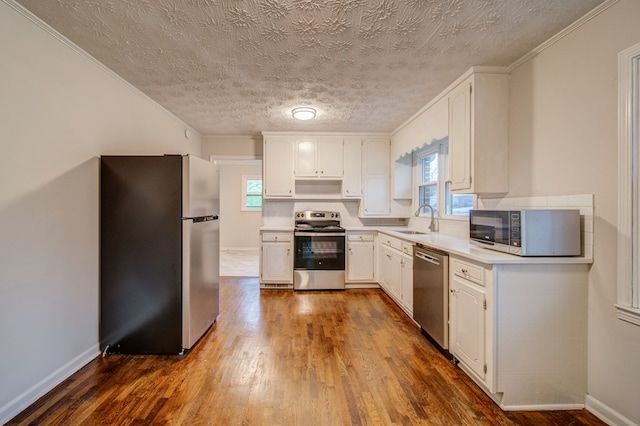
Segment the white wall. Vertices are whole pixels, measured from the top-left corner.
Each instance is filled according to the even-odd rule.
[[[209,135],[202,137],[202,154],[204,158],[209,158],[210,154],[219,157],[225,156],[228,157],[239,157],[262,158],[263,154],[263,141],[261,135],[241,135],[235,136]]]
[[[594,250],[595,261],[589,274],[588,363],[588,387],[590,410],[601,404],[619,422],[625,418],[640,424],[640,328],[617,319],[613,305],[616,301],[617,141],[617,52],[640,42],[640,2],[636,0],[622,0],[512,71],[511,79],[510,160],[510,196],[565,195],[595,193]]]
[[[36,24],[34,19],[20,13],[21,8],[9,0],[1,0],[0,6],[0,202],[0,423],[4,423],[45,391],[98,354],[98,157],[102,154],[129,154],[200,153],[200,136],[192,129],[189,140],[184,137],[185,125],[146,97]]]
[[[260,249],[260,241],[261,211],[242,211],[242,175],[253,175],[262,176],[262,162],[250,165],[244,164],[220,164],[220,196],[221,200],[220,225],[220,241],[221,249]]]

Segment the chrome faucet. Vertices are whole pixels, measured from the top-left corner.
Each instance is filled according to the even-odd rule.
[[[434,216],[434,210],[432,206],[428,203],[422,203],[415,212],[414,214],[417,218],[418,217],[421,210],[425,207],[429,207],[430,211],[430,215],[431,221],[429,227],[429,228],[431,232],[436,232],[436,226]]]

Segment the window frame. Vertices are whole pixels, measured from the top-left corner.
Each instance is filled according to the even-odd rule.
[[[618,230],[617,246],[618,250],[617,277],[617,315],[619,319],[640,326],[640,187],[639,169],[640,165],[640,43],[619,53],[618,58]]]
[[[431,185],[435,182],[436,186],[436,192],[437,204],[434,208],[434,216],[440,217],[441,202],[444,198],[442,193],[443,187],[443,180],[441,175],[443,168],[442,142],[436,142],[418,151],[414,152],[414,163],[415,167],[414,184],[414,195],[413,199],[414,203],[414,212],[420,204],[420,186]],[[425,158],[437,153],[438,173],[437,181],[423,182],[422,178],[423,176],[422,163]],[[418,216],[430,217],[431,212],[426,209],[422,209]]]
[[[258,180],[262,181],[263,179],[262,175],[242,175],[242,183],[241,190],[242,194],[241,199],[241,211],[252,212],[261,212],[264,200],[262,191],[258,193],[253,193],[249,194],[247,186],[248,181],[254,180]],[[258,195],[262,198],[261,207],[257,208],[252,208],[247,206],[247,195]]]
[[[460,221],[468,221],[468,215],[457,215],[447,214],[447,180],[449,143],[448,138],[443,138],[413,152],[414,179],[413,180],[413,211],[418,209],[420,197],[420,192],[419,188],[422,184],[422,159],[435,153],[438,153],[438,171],[437,192],[438,196],[437,209],[434,216],[441,219]],[[422,209],[418,216],[421,217],[430,217],[430,212],[426,209]],[[477,198],[475,194],[467,194],[473,196],[473,207],[475,208],[477,202]],[[448,194],[456,194],[450,192]]]

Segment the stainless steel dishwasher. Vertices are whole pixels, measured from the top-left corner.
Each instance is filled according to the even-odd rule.
[[[413,269],[413,295],[414,319],[431,338],[444,349],[448,350],[448,319],[449,313],[448,292],[449,288],[448,279],[448,255],[417,244],[414,248]]]

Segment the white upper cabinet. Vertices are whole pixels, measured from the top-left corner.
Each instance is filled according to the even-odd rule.
[[[289,136],[269,136],[264,139],[264,154],[265,160],[263,163],[263,189],[265,198],[292,198],[294,194],[293,155],[293,138]]]
[[[344,174],[344,145],[343,138],[338,136],[321,136],[318,138],[317,151],[318,177],[325,178],[342,178]]]
[[[339,179],[343,177],[343,138],[339,136],[296,136],[294,141],[295,151],[295,165],[294,169],[296,178],[320,178]]]
[[[508,191],[508,93],[509,75],[505,69],[492,69],[487,72],[469,72],[467,77],[449,92],[449,172],[448,179],[451,191],[459,193],[504,193]]]
[[[449,155],[450,161],[448,177],[451,190],[459,190],[471,188],[471,119],[471,81],[466,81],[457,88],[452,91],[449,97],[449,115],[450,119],[449,136]]]
[[[344,138],[344,156],[343,160],[344,164],[344,171],[342,195],[346,198],[360,198],[362,195],[362,138]]]
[[[335,200],[346,199],[361,200],[358,213],[362,216],[390,216],[391,208],[390,191],[390,137],[384,134],[334,133],[312,133],[264,132],[263,180],[264,198],[269,199],[288,198],[314,200]]]
[[[363,140],[362,164],[363,170],[363,201],[361,205],[361,216],[389,216],[390,214],[390,148],[390,143],[389,139],[377,138],[372,138]]]
[[[294,168],[296,177],[317,177],[317,157],[316,153],[317,137],[305,136],[299,136],[295,138],[294,144],[295,152],[295,163]]]

